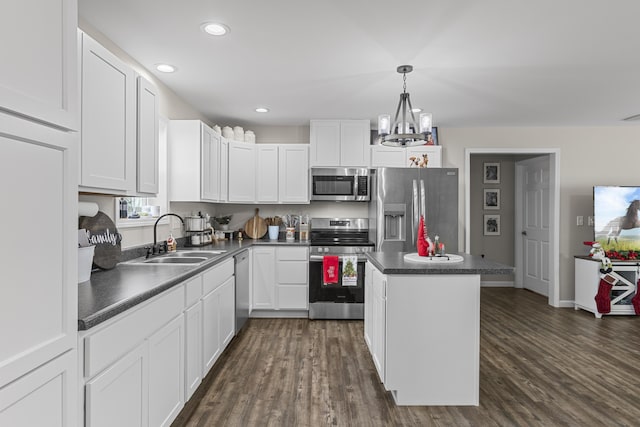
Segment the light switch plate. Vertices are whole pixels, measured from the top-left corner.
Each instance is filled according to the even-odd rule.
[[[577,216],[576,219],[576,225],[579,226],[583,226],[584,224],[584,217],[582,216]]]

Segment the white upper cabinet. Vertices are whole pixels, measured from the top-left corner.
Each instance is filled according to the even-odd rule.
[[[309,203],[309,146],[306,144],[279,145],[279,160],[278,164],[279,168],[278,176],[279,182],[278,187],[279,201],[283,203]]]
[[[142,76],[137,76],[137,191],[140,193],[157,194],[159,190],[159,100],[157,88]]]
[[[208,201],[219,201],[220,197],[220,142],[221,136],[205,125],[201,125],[201,199]]]
[[[408,147],[392,147],[381,145],[371,146],[371,167],[412,167],[412,163],[411,157],[414,157],[418,162],[422,161],[424,155],[427,155],[427,167],[442,167],[442,146],[427,145]],[[413,165],[415,167],[419,165]]]
[[[168,150],[169,174],[169,201],[220,201],[220,180],[221,136],[203,123],[198,120],[171,120],[169,127],[169,146]]]
[[[2,67],[0,67],[0,108],[52,125],[71,130],[78,130],[77,62],[77,4],[77,0],[39,1],[8,0],[2,5],[4,18],[0,27],[0,37],[3,41],[2,56]],[[37,28],[37,31],[27,30]]]
[[[229,142],[228,193],[228,200],[231,202],[248,202],[253,203],[256,199],[256,172],[255,168],[256,162],[256,155],[255,144],[232,141]]]
[[[310,120],[310,167],[334,167],[338,166],[351,167],[369,167],[370,124],[369,120]]]
[[[229,147],[229,143],[227,139],[221,136],[220,151],[220,201],[224,202],[228,201],[228,185],[229,179],[228,175]]]
[[[256,163],[256,189],[257,187],[256,198],[257,202],[278,202],[278,189],[279,159],[278,154],[279,146],[271,144],[260,144],[255,146],[257,152]]]
[[[81,169],[80,186],[119,192],[136,191],[136,111],[134,70],[86,34],[82,33],[82,71],[81,75],[82,105],[81,146]]]

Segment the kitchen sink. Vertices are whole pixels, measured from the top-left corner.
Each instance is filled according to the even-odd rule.
[[[211,259],[216,258],[224,254],[227,251],[221,250],[184,250],[177,252],[172,252],[147,258],[138,258],[124,263],[124,264],[135,265],[197,265]]]
[[[210,258],[196,257],[189,257],[183,256],[179,257],[169,256],[165,256],[167,257],[150,258],[140,262],[146,264],[198,264],[204,262]]]

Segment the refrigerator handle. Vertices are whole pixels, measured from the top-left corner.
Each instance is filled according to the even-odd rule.
[[[414,179],[412,185],[413,183],[412,202],[412,225],[411,230],[412,240],[412,244],[416,245],[417,233],[417,228],[419,224],[420,213],[419,211],[420,207],[419,202],[419,198],[417,180]]]
[[[420,182],[420,215],[424,216],[425,223],[425,225],[427,220],[426,215],[426,199],[425,184],[423,179],[421,179]]]

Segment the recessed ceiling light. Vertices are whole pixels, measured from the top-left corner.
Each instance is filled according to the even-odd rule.
[[[176,67],[169,64],[156,64],[156,69],[161,72],[166,73],[172,73],[176,71],[177,69]]]
[[[261,113],[266,113],[270,110],[267,108],[263,107],[259,107],[255,109],[256,112]]]
[[[422,109],[420,108],[412,108],[411,112],[412,111],[414,113],[418,113],[422,111]]]
[[[225,24],[208,22],[201,25],[202,30],[208,34],[216,36],[222,36],[228,33],[231,30]]]

